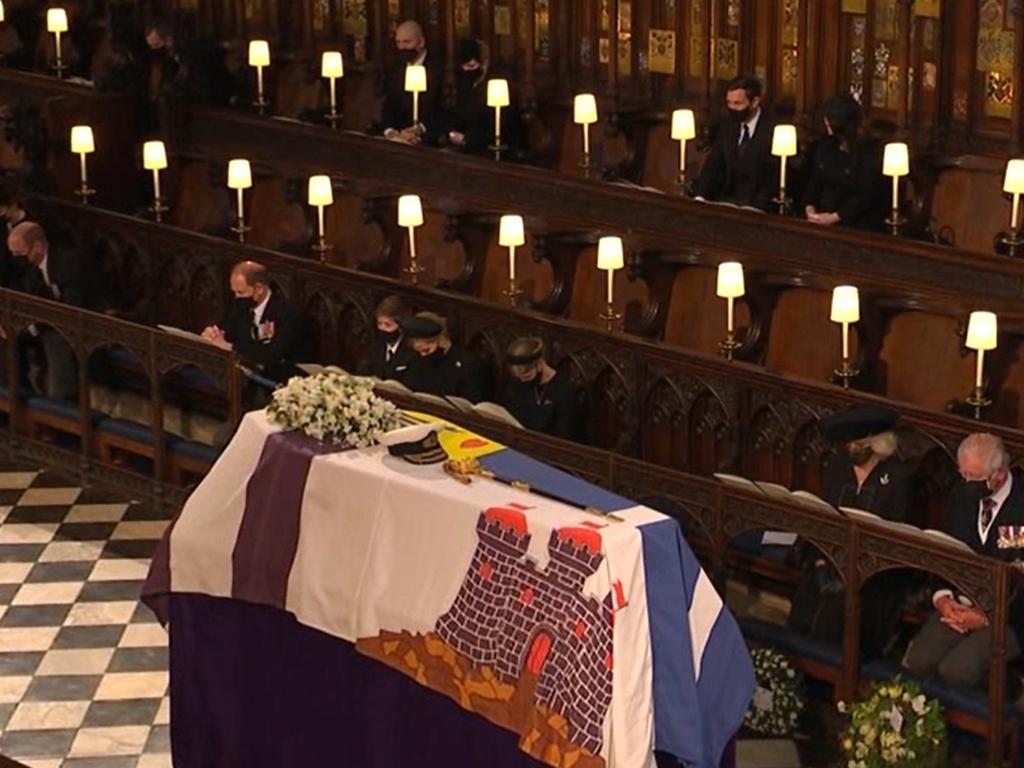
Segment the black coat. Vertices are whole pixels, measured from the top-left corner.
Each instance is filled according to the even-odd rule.
[[[695,194],[711,201],[723,201],[767,210],[778,191],[778,163],[770,152],[775,122],[763,107],[754,133],[741,149],[738,145],[743,123],[729,118],[720,125],[709,156],[696,183]]]
[[[820,213],[837,213],[840,218],[839,224],[864,229],[880,230],[890,201],[886,191],[885,178],[882,174],[882,151],[878,141],[866,139],[858,142],[851,151],[843,151],[838,140],[832,137],[820,139],[815,148],[810,177],[805,191],[803,206],[812,205]]]
[[[472,72],[477,77],[457,80],[455,102],[451,109],[445,110],[440,139],[442,144],[446,143],[449,132],[456,131],[466,135],[466,144],[455,148],[467,153],[490,156],[493,152],[490,148],[494,142],[494,109],[487,106],[487,91],[489,75]],[[514,104],[501,109],[501,139],[508,155],[516,155],[520,150],[520,115]]]
[[[380,129],[382,133],[391,128],[400,131],[413,125],[412,94],[405,90],[405,63],[396,60],[386,71],[384,97],[382,105]],[[423,144],[436,144],[439,136],[443,129],[443,117],[441,111],[440,96],[443,86],[443,66],[428,55],[423,63],[426,68],[427,80],[427,90],[419,95],[419,123],[424,126],[425,131],[422,138]]]
[[[891,521],[907,522],[913,491],[913,468],[893,457],[886,458],[875,466],[858,491],[857,481],[852,462],[845,453],[840,452],[832,460],[826,472],[823,485],[822,498],[834,506],[851,507],[871,512]]]
[[[423,392],[440,396],[452,395],[464,398],[472,402],[479,402],[483,395],[483,376],[480,365],[473,356],[462,348],[451,346],[445,354],[436,358],[426,358],[416,355],[409,367],[404,384],[415,392]]]
[[[28,294],[83,308],[89,307],[89,295],[85,264],[79,252],[72,247],[57,243],[50,243],[47,259],[47,269],[50,285],[46,284],[42,271],[38,266],[26,264],[24,271],[24,291]]]
[[[558,373],[545,385],[540,387],[531,382],[526,384],[513,380],[506,389],[502,405],[527,429],[570,440],[578,440],[581,429],[580,411],[576,391],[566,374]]]
[[[299,360],[302,342],[301,316],[298,310],[277,291],[272,291],[260,323],[274,322],[274,335],[271,339],[260,340],[253,319],[253,312],[242,308],[239,304],[233,302],[229,308],[221,327],[228,342],[232,344],[242,361],[266,377],[278,381],[284,381],[298,373],[295,365]]]
[[[417,354],[405,343],[404,337],[400,338],[396,348],[389,358],[387,354],[388,343],[381,335],[375,334],[370,344],[365,357],[361,362],[357,370],[360,375],[376,377],[383,380],[396,380],[404,383],[410,366]]]

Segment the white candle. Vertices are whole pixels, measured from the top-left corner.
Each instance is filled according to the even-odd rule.
[[[81,180],[83,188],[87,186],[87,166],[86,153],[82,152],[80,156]]]
[[[494,107],[495,113],[495,145],[500,147],[501,129],[501,124],[500,119],[501,107],[499,106]]]
[[[332,77],[329,80],[330,104],[330,110],[331,114],[336,113],[336,79]]]
[[[1020,193],[1014,193],[1012,203],[1011,226],[1011,235],[1015,233],[1018,228],[1019,207],[1020,199]]]
[[[589,155],[590,150],[589,147],[589,124],[583,124],[583,134],[584,148],[583,150],[585,155]]]
[[[976,386],[979,390],[983,385],[983,372],[984,350],[980,348],[977,352],[976,382]]]
[[[609,269],[607,275],[607,301],[610,306],[614,301],[614,280],[615,270]]]
[[[680,142],[680,153],[679,168],[681,172],[685,172],[686,152],[686,140],[682,139]]]
[[[413,125],[415,126],[419,124],[418,113],[418,91],[413,91]]]
[[[409,235],[410,257],[411,261],[415,261],[417,256],[416,257],[415,234],[415,227],[411,226],[409,228]]]
[[[263,101],[264,86],[263,77],[263,67],[260,66],[256,68],[257,70],[258,92],[258,97],[259,101]]]
[[[786,183],[786,165],[787,157],[783,156],[779,159],[781,160],[780,177],[780,196],[785,191]]]
[[[159,173],[159,169],[153,169],[154,189],[154,194],[155,200],[159,201],[161,194]]]
[[[892,208],[894,212],[899,210],[899,192],[898,187],[899,181],[899,177],[894,175],[892,178]]]
[[[731,334],[734,330],[734,298],[730,296],[727,299],[727,331]]]
[[[237,188],[237,200],[238,216],[240,223],[244,218],[244,192],[242,188]]]
[[[317,206],[318,214],[318,236],[323,240],[325,227],[324,220],[324,206]]]
[[[510,281],[515,281],[516,277],[516,269],[515,246],[509,246],[509,277]]]
[[[843,321],[842,326],[842,356],[844,360],[849,360],[849,323]]]

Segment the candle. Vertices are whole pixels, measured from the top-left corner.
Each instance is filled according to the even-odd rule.
[[[983,385],[983,381],[984,349],[979,349],[977,352],[976,379],[976,388],[981,389]]]
[[[734,332],[734,298],[730,296],[727,299],[727,330],[730,334]]]
[[[613,236],[599,238],[598,246],[598,268],[607,270],[607,286],[606,295],[609,308],[614,301],[614,276],[616,271],[624,266],[624,252],[621,238]]]
[[[849,359],[849,323],[843,321],[842,326],[842,358],[845,360]]]

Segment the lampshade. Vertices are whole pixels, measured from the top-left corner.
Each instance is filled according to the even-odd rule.
[[[5,20],[5,11],[3,2],[0,0],[0,22],[6,21]]]
[[[413,64],[406,67],[405,78],[405,91],[410,92],[425,92],[427,89],[427,77],[426,68],[422,65]]]
[[[574,122],[578,124],[588,124],[597,123],[598,117],[596,99],[593,94],[585,93],[576,95],[574,99]]]
[[[883,174],[887,176],[903,176],[909,174],[909,153],[907,144],[899,142],[885,144],[883,162]]]
[[[692,109],[677,109],[672,112],[671,135],[672,140],[690,140],[696,138],[695,121],[695,117]]]
[[[500,220],[499,233],[499,245],[504,247],[515,246],[521,246],[525,244],[525,231],[523,218],[518,215],[503,215]]]
[[[1005,174],[1003,188],[1004,192],[1012,194],[1024,194],[1024,159],[1012,159],[1008,161]]]
[[[773,156],[784,157],[791,157],[797,155],[797,139],[796,126],[789,124],[783,124],[781,125],[776,125],[774,129],[771,152]]]
[[[424,223],[421,201],[418,195],[412,194],[400,196],[398,202],[398,224],[402,227],[418,227]]]
[[[991,350],[997,348],[997,317],[994,313],[986,311],[973,311],[970,315],[965,346],[974,350]]]
[[[78,125],[71,128],[71,151],[76,154],[91,153],[95,151],[94,135],[91,127],[86,125]]]
[[[246,159],[233,159],[229,161],[228,170],[228,187],[232,189],[249,189],[252,185],[252,180],[250,162]]]
[[[47,31],[50,33],[63,33],[68,31],[68,20],[66,12],[64,8],[55,7],[47,9]]]
[[[745,284],[742,264],[738,262],[722,262],[718,267],[716,295],[721,298],[735,298],[742,297],[745,293]]]
[[[269,43],[265,40],[253,40],[249,42],[248,60],[249,66],[256,67],[265,67],[270,65],[270,54]]]
[[[510,105],[510,100],[509,85],[507,79],[497,78],[488,81],[487,94],[487,106],[492,108],[499,107],[506,107]]]
[[[325,51],[322,55],[322,77],[332,79],[342,78],[344,75],[343,59],[341,51]]]
[[[168,164],[165,146],[163,141],[146,141],[143,146],[143,165],[145,170],[162,170],[167,168]]]
[[[308,203],[312,206],[325,206],[333,204],[333,190],[330,177],[326,175],[314,175],[309,178],[308,189]]]
[[[857,288],[853,286],[837,286],[833,292],[830,317],[831,321],[839,323],[855,323],[860,321],[859,293]]]
[[[606,270],[614,270],[621,269],[624,265],[624,257],[623,246],[621,238],[616,236],[600,237],[598,244],[597,265],[599,269]]]

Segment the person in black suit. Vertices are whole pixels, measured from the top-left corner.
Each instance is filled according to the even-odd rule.
[[[1024,477],[1011,471],[1009,456],[1000,438],[987,433],[975,433],[967,437],[959,446],[957,460],[963,481],[950,496],[947,507],[946,532],[967,544],[978,554],[1010,562],[1020,562],[1022,555],[1021,543],[1014,534],[1024,525]],[[991,639],[989,617],[965,596],[957,595],[953,589],[943,588],[935,591],[932,600],[936,612],[932,614],[909,646],[903,662],[907,669],[919,676],[936,676],[946,684],[965,687],[979,687],[986,683],[989,671],[989,650]],[[1012,602],[1006,637],[1007,661],[1020,655],[1020,639],[1024,630],[1024,602],[1017,596]]]
[[[385,138],[410,144],[436,144],[439,131],[439,106],[438,97],[442,88],[443,67],[429,56],[421,26],[415,21],[407,20],[397,26],[394,39],[397,50],[397,58],[385,72],[385,91],[382,107],[380,129]],[[413,115],[412,94],[405,90],[406,67],[413,64],[422,65],[426,68],[427,91],[419,94],[418,121],[414,123]]]
[[[544,344],[540,338],[527,338],[515,339],[507,349],[505,359],[512,377],[506,389],[502,404],[524,428],[569,440],[578,440],[581,424],[576,391],[567,375],[558,372],[544,358]]]
[[[835,507],[851,507],[871,512],[891,521],[907,520],[913,489],[913,469],[898,456],[898,437],[894,431],[899,414],[880,406],[865,404],[849,407],[822,419],[821,430],[826,440],[840,447],[826,470],[821,497]],[[803,549],[804,570],[793,596],[788,625],[792,630],[838,643],[842,637],[845,586],[835,570],[814,547],[804,544]],[[869,658],[886,652],[895,638],[899,615],[914,580],[900,576],[870,581],[864,588],[861,637],[862,652]]]
[[[8,238],[12,230],[19,224],[30,219],[23,203],[23,193],[21,187],[7,179],[0,183],[0,219],[3,223],[6,235],[0,248],[0,286],[15,290],[23,290],[27,263],[24,258],[14,257],[8,245]]]
[[[391,295],[384,298],[375,310],[375,320],[376,328],[366,356],[357,368],[359,375],[372,376],[384,380],[404,381],[409,367],[413,360],[415,353],[405,340],[401,325],[402,321],[412,314],[402,297]]]
[[[885,178],[882,174],[882,146],[876,138],[861,134],[861,107],[850,95],[830,98],[823,106],[823,121],[828,135],[817,142],[815,147],[810,176],[804,195],[804,215],[808,221],[817,224],[846,226],[870,230],[881,230],[886,212]]]
[[[482,399],[483,383],[480,365],[470,353],[452,343],[448,335],[445,320],[432,312],[421,312],[404,320],[401,325],[404,334],[415,353],[404,382],[412,391],[444,396],[449,395],[458,396],[475,403]]]
[[[202,336],[221,348],[235,350],[244,363],[262,376],[277,382],[284,382],[300,372],[295,365],[301,346],[301,321],[299,311],[282,295],[272,290],[267,270],[262,264],[245,260],[234,267],[230,277],[230,287],[235,299],[226,313],[222,326],[210,326],[203,330]]]
[[[714,143],[695,186],[695,198],[701,200],[720,201],[767,210],[778,189],[778,169],[771,151],[774,122],[764,109],[761,82],[753,77],[743,76],[735,79],[726,86],[726,102],[728,116],[719,127]]]

